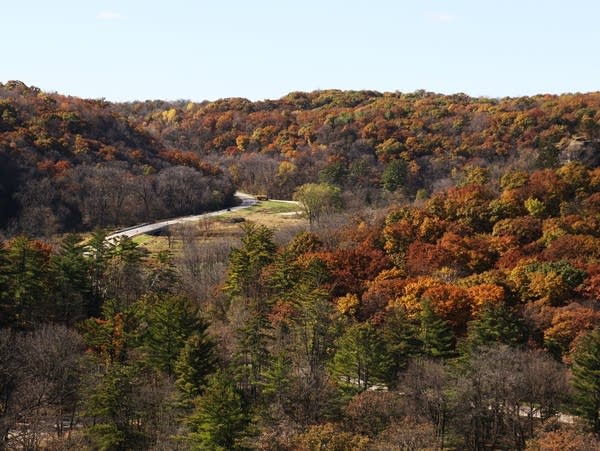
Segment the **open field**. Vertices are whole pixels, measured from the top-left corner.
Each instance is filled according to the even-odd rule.
[[[293,233],[308,226],[308,222],[299,207],[295,203],[282,201],[270,200],[266,201],[259,201],[256,205],[242,210],[227,212],[217,216],[201,219],[190,224],[172,226],[156,234],[145,234],[132,237],[133,241],[147,249],[151,254],[167,249],[176,254],[180,252],[184,241],[192,238],[198,241],[205,242],[231,240],[233,245],[242,232],[241,225],[246,222],[252,222],[266,226],[280,234]]]

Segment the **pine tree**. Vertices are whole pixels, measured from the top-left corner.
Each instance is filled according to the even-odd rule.
[[[364,391],[375,384],[385,383],[389,380],[391,361],[384,342],[379,333],[370,323],[356,323],[347,328],[344,333],[336,342],[337,350],[333,358],[330,368],[335,378],[342,379],[351,386],[355,386]]]
[[[263,371],[261,375],[262,379],[261,388],[262,395],[267,399],[274,400],[281,405],[286,393],[289,389],[291,378],[291,366],[292,368],[291,356],[286,352],[281,352],[271,358],[267,367]]]
[[[230,314],[237,338],[234,360],[236,367],[236,376],[245,393],[255,400],[258,400],[261,374],[268,362],[268,344],[271,340],[270,333],[271,326],[268,320],[270,305],[267,290],[261,280],[261,273],[275,258],[276,246],[273,241],[273,232],[265,226],[248,223],[243,226],[242,247],[232,250],[230,256],[228,274],[224,289],[230,301]]]
[[[572,366],[573,377],[572,382],[574,390],[574,400],[580,413],[588,422],[596,433],[600,433],[600,326],[587,333],[582,337],[573,355],[573,368]]]
[[[169,295],[160,297],[156,296],[145,298],[140,302],[140,331],[142,346],[146,354],[146,359],[151,366],[170,375],[174,373],[175,363],[190,336],[197,334],[204,336],[207,326],[193,309],[189,300],[182,297]]]
[[[392,372],[396,374],[405,369],[410,358],[418,353],[421,347],[421,343],[419,339],[419,325],[408,317],[405,310],[399,309],[394,309],[386,318],[383,327],[383,338],[385,342],[392,361]]]
[[[421,303],[422,309],[420,317],[420,332],[419,337],[422,344],[422,353],[430,357],[450,357],[453,353],[454,335],[446,322],[435,313],[432,307],[430,299],[423,299]]]
[[[266,282],[272,293],[279,299],[288,299],[293,295],[295,286],[298,284],[302,274],[300,266],[296,260],[297,256],[288,248],[277,254],[274,261],[271,265]]]
[[[192,398],[200,394],[207,381],[209,375],[215,368],[217,362],[214,350],[214,343],[207,334],[205,330],[198,330],[189,337],[180,352],[174,366],[174,372],[176,376],[176,385],[187,397]]]
[[[467,346],[471,351],[483,345],[491,345],[497,343],[505,344],[511,346],[515,346],[523,341],[522,326],[519,321],[505,304],[488,302],[482,308],[475,319],[468,324],[468,329]]]
[[[328,292],[320,286],[326,270],[319,264],[312,265],[303,271],[302,279],[294,289],[294,305],[296,310],[292,323],[292,332],[294,339],[294,351],[303,361],[302,365],[309,369],[309,377],[318,377],[324,370],[325,361],[329,358],[334,344],[334,330],[332,318],[333,309],[328,297]]]
[[[148,438],[144,433],[139,420],[144,414],[141,404],[137,395],[137,386],[139,382],[136,378],[137,368],[120,364],[113,364],[107,367],[107,372],[102,375],[98,385],[91,388],[91,392],[86,403],[86,414],[94,420],[94,424],[88,430],[94,445],[94,449],[110,451],[138,449],[144,449]]]
[[[92,287],[92,298],[88,310],[88,316],[96,316],[100,314],[102,303],[106,298],[106,285],[105,281],[108,268],[108,262],[110,261],[114,248],[114,244],[106,240],[107,234],[104,230],[97,228],[93,233],[85,248],[85,252],[88,259],[89,269],[89,276]]]
[[[84,254],[84,247],[79,244],[80,238],[75,235],[69,235],[62,241],[59,251],[52,256],[50,262],[50,269],[52,276],[54,289],[52,295],[55,313],[53,318],[62,322],[68,327],[86,316],[91,296],[92,287],[88,274],[88,262]]]
[[[118,302],[114,300],[108,300],[102,306],[101,314],[99,318],[91,318],[81,323],[80,328],[82,334],[87,345],[107,363],[124,362],[127,360],[127,356],[132,340],[132,326],[131,313],[126,309],[122,309]]]
[[[247,223],[242,226],[243,234],[241,239],[242,243],[241,247],[232,250],[229,260],[229,267],[227,279],[225,285],[225,292],[232,298],[236,296],[240,296],[246,298],[255,298],[259,296],[261,287],[259,277],[262,269],[272,262],[273,262],[276,250],[276,246],[273,241],[273,232],[265,226]]]
[[[265,314],[261,313],[257,308],[250,307],[248,316],[245,321],[236,331],[237,342],[234,357],[234,361],[236,378],[243,390],[245,394],[255,401],[259,399],[260,395],[260,387],[262,384],[262,375],[264,370],[269,364],[270,355],[268,350],[268,346],[271,339],[270,332],[271,326]]]
[[[194,450],[239,450],[244,449],[240,442],[247,434],[250,416],[245,407],[241,394],[237,389],[232,379],[223,371],[219,371],[211,376],[203,394],[196,399],[196,408],[188,420],[191,432],[187,437]]]
[[[122,236],[114,241],[111,249],[111,257],[106,267],[104,283],[104,292],[106,297],[118,299],[127,305],[131,305],[142,295],[146,288],[144,284],[142,265],[142,252],[137,243],[127,236]]]
[[[407,162],[403,159],[396,159],[389,162],[382,173],[381,182],[383,189],[389,192],[393,192],[406,185],[408,177]]]
[[[25,237],[17,237],[10,244],[6,255],[8,280],[7,294],[9,302],[8,322],[12,327],[25,329],[32,328],[36,322],[47,318],[51,309],[48,290],[49,285],[48,276],[48,253],[39,246],[39,242],[31,241]]]

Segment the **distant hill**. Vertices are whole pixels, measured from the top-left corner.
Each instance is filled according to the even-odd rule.
[[[238,98],[199,103],[138,102],[116,105],[118,109],[152,133],[155,138],[168,145],[216,158],[231,171],[236,183],[247,190],[265,189],[277,196],[287,196],[300,184],[320,179],[363,194],[366,199],[378,198],[385,173],[395,168],[404,191],[412,196],[420,189],[432,190],[460,176],[465,166],[486,166],[502,172],[508,166],[526,169],[552,167],[559,163],[561,154],[575,140],[587,143],[587,164],[596,164],[600,131],[600,93],[553,95],[499,99],[473,98],[463,94],[443,95],[420,91],[412,93],[381,93],[370,91],[329,91],[295,92],[280,99],[254,102]],[[399,159],[403,164],[389,165]]]

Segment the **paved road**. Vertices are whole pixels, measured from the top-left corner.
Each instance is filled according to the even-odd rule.
[[[236,192],[235,196],[243,202],[239,206],[232,207],[228,210],[226,209],[202,214],[169,219],[153,223],[145,224],[140,225],[119,230],[107,237],[106,240],[111,240],[123,236],[131,237],[159,230],[174,224],[197,221],[200,219],[219,215],[229,211],[234,211],[250,207],[254,205],[258,202],[256,198],[248,194],[240,192]]]

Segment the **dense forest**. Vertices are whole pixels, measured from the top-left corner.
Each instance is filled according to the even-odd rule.
[[[120,111],[169,146],[193,151],[201,156],[216,158],[228,169],[237,185],[252,192],[265,190],[279,197],[289,197],[297,185],[317,180],[336,184],[359,195],[361,202],[380,198],[382,184],[389,192],[401,187],[412,197],[421,188],[430,191],[449,185],[446,179],[454,178],[466,165],[487,166],[501,172],[508,166],[531,169],[537,166],[549,167],[576,154],[588,164],[597,164],[600,94],[550,95],[506,99],[473,98],[460,94],[447,96],[425,92],[383,94],[370,91],[318,91],[310,93],[292,93],[276,101],[251,102],[244,99],[228,99],[215,102],[193,103],[141,102],[117,105]]]
[[[148,133],[116,112],[112,105],[102,100],[85,100],[46,93],[18,82],[9,82],[0,86],[0,227],[12,234],[22,232],[37,236],[49,236],[54,233],[138,223],[152,219],[190,214],[232,204],[234,189],[230,177],[217,167],[203,161],[195,154],[167,147]]]
[[[347,206],[386,205],[404,195],[410,200],[459,183],[466,168],[485,167],[496,177],[510,168],[526,170],[553,167],[572,158],[592,166],[598,162],[600,93],[496,99],[418,92],[403,94],[366,91],[318,91],[310,93],[292,93],[280,99],[254,102],[237,98],[204,103],[152,101],[116,104],[100,100],[87,100],[46,93],[17,81],[0,85],[0,157],[2,161],[0,195],[1,227],[13,234],[20,231],[38,235],[136,223],[150,219],[186,214],[231,204],[234,188],[289,199],[298,186],[317,181],[340,186],[346,194]]]
[[[6,163],[2,189],[6,236],[0,249],[0,449],[400,450],[600,450],[600,263],[600,169],[596,152],[600,130],[600,93],[503,99],[481,99],[416,92],[411,94],[331,91],[291,94],[277,101],[251,102],[239,99],[200,103],[158,101],[115,104],[45,94],[16,82],[2,86],[0,150]],[[153,253],[130,239],[106,240],[107,232],[97,228],[86,241],[73,234],[49,241],[41,237],[51,232],[106,226],[172,214],[180,195],[195,195],[202,187],[214,196],[193,206],[196,211],[216,206],[237,189],[302,200],[310,221],[305,229],[287,238],[262,225],[244,221],[240,239],[230,243],[195,240],[184,234],[182,251]],[[100,212],[86,201],[103,185],[84,191],[80,185],[105,169],[113,183],[117,169],[132,187],[153,186],[147,200],[154,208],[136,213],[129,203],[145,206],[141,196]],[[80,119],[76,131],[57,118],[71,111]],[[169,181],[174,187],[167,198],[158,188]],[[86,141],[87,151],[75,152],[75,142]],[[52,227],[38,218],[54,214]],[[36,140],[42,135],[52,143],[45,148]]]

